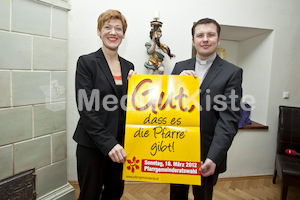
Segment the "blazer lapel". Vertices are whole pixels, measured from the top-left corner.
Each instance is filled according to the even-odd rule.
[[[196,57],[194,57],[194,58],[189,60],[188,63],[188,64],[185,68],[185,70],[195,70]]]
[[[98,63],[103,72],[103,73],[114,90],[114,91],[117,95],[116,87],[115,89],[116,84],[115,86],[115,80],[114,82],[113,76],[109,67],[106,59],[103,53],[102,49],[99,49],[96,54],[98,58]]]
[[[221,69],[222,64],[222,60],[217,54],[217,56],[208,72],[205,78],[202,83],[200,88],[201,90],[201,96],[205,93],[210,84],[215,78],[218,75],[222,68]]]
[[[126,94],[127,94],[127,92],[128,80],[127,80],[129,69],[127,69],[127,66],[124,60],[119,57],[120,64],[121,68],[122,80],[123,85],[122,90],[122,96]]]

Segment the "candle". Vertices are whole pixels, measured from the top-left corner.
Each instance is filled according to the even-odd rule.
[[[158,9],[155,9],[153,13],[153,17],[156,21],[157,20],[160,18],[160,13]]]

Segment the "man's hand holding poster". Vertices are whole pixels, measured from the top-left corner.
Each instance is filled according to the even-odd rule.
[[[124,145],[127,156],[123,169],[123,179],[128,180],[154,182],[201,185],[200,170],[200,114],[199,91],[199,79],[191,76],[179,76],[175,75],[171,76],[163,75],[132,75],[129,80],[127,104],[127,109],[125,139]]]

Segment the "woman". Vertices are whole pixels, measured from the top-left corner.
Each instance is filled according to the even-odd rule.
[[[111,200],[120,199],[123,193],[124,187],[124,182],[121,177],[122,171],[122,164],[126,158],[126,154],[122,146],[125,129],[125,113],[121,106],[120,100],[127,92],[127,77],[134,73],[133,71],[134,67],[132,63],[124,59],[118,55],[118,48],[122,41],[125,35],[127,24],[125,17],[118,10],[108,10],[99,16],[97,32],[102,41],[102,47],[97,51],[87,55],[80,56],[77,63],[76,78],[76,92],[77,102],[80,118],[76,129],[73,138],[78,144],[76,153],[77,159],[77,170],[80,189],[80,194],[79,199],[90,200],[99,200],[100,195],[102,200]]]

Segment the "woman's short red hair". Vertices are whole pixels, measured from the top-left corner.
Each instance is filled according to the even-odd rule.
[[[115,10],[109,9],[111,10],[108,10],[102,13],[98,18],[98,28],[100,31],[106,21],[110,20],[111,19],[117,19],[121,20],[123,28],[123,33],[125,34],[127,27],[127,23],[125,18],[120,11],[116,10]]]

